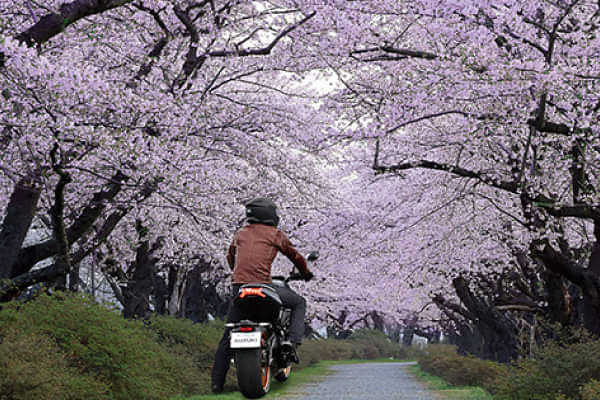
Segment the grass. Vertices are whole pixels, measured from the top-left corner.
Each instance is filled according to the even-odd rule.
[[[409,371],[420,381],[424,383],[428,388],[442,399],[447,400],[491,400],[494,398],[483,389],[479,387],[469,386],[465,386],[459,387],[451,385],[441,378],[432,375],[422,371],[418,365],[409,366]]]
[[[331,365],[350,363],[349,361],[322,361],[314,365],[298,370],[292,369],[292,373],[286,382],[279,382],[274,379],[272,381],[270,391],[264,398],[278,398],[285,395],[299,394],[299,386],[304,384],[318,381],[331,373],[330,368]],[[175,397],[170,400],[202,400],[206,399],[223,400],[241,400],[245,398],[240,392],[227,392],[217,395],[200,395],[189,397]],[[360,361],[354,360],[355,363]]]

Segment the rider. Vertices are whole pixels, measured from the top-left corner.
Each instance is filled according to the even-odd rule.
[[[227,253],[227,262],[233,270],[232,279],[232,296],[236,296],[241,285],[249,283],[271,284],[271,265],[279,251],[288,257],[298,269],[305,280],[310,280],[314,276],[309,270],[305,259],[293,246],[286,235],[281,230],[277,229],[279,218],[276,205],[269,199],[258,197],[245,204],[247,225],[237,231]],[[289,341],[285,341],[281,346],[289,346],[296,362],[298,361],[295,351],[296,346],[300,345],[303,335],[306,304],[305,299],[286,286],[273,286],[279,295],[284,306],[291,309],[291,324],[289,334]],[[212,392],[218,392],[222,391],[229,365],[229,361],[231,357],[229,345],[229,329],[226,328],[217,350],[212,371]],[[227,317],[227,322],[239,322],[238,310],[231,303]]]

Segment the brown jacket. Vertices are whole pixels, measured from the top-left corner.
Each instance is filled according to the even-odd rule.
[[[233,271],[232,284],[255,283],[271,283],[271,266],[279,250],[290,259],[303,275],[309,273],[305,259],[293,246],[285,234],[275,227],[258,223],[253,223],[245,226],[237,231],[227,253],[227,260]]]

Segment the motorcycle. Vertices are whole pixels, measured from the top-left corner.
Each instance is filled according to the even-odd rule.
[[[288,282],[303,279],[301,275],[293,270],[288,277],[273,276],[271,285],[261,284],[246,284],[241,286],[234,301],[234,305],[240,312],[241,318],[239,322],[225,324],[230,330],[230,347],[233,354],[233,362],[236,367],[238,386],[243,395],[248,398],[258,398],[263,396],[269,391],[272,377],[281,382],[286,381],[291,373],[291,365],[296,351],[288,346],[282,346],[282,342],[287,338],[291,320],[291,309],[282,306],[282,301],[273,286],[285,286],[289,287]],[[305,257],[309,261],[315,261],[319,256],[319,252],[312,252]]]

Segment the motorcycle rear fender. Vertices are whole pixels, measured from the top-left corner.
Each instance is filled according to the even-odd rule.
[[[272,286],[265,284],[243,284],[240,288],[236,297],[233,301],[238,301],[244,298],[244,292],[249,291],[248,295],[253,296],[259,296],[277,304],[281,306],[282,305],[282,301],[276,290]]]
[[[233,302],[235,307],[238,311],[238,315],[243,319],[248,320],[264,322],[276,323],[282,303],[280,298],[275,289],[267,285],[261,284],[246,284],[241,287]]]

